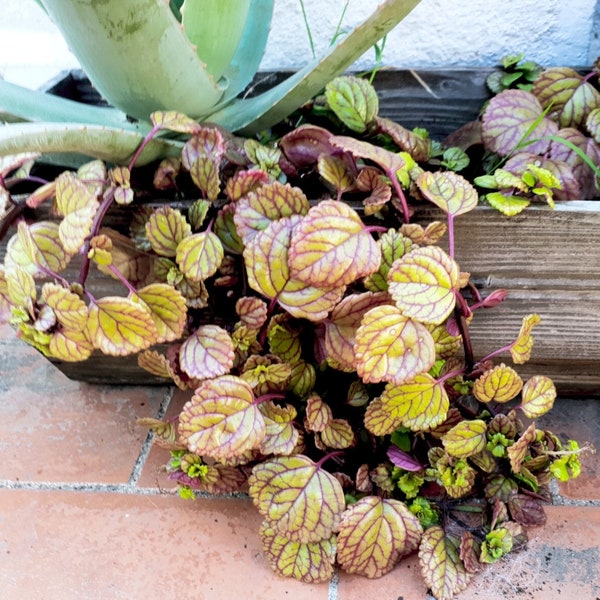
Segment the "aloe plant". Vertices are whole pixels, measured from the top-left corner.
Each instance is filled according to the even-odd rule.
[[[346,69],[368,49],[391,30],[418,4],[421,0],[386,0],[362,23],[321,57],[269,91],[252,98],[237,98],[255,76],[264,52],[275,0],[223,0],[215,3],[197,0],[106,0],[98,3],[87,0],[38,0],[57,26],[92,82],[114,108],[74,107],[72,102],[55,98],[49,103],[47,95],[0,81],[0,118],[10,123],[0,132],[0,156],[34,149],[43,152],[56,150],[56,138],[45,122],[69,123],[69,151],[104,157],[114,151],[116,162],[123,162],[122,155],[127,154],[132,134],[141,138],[150,129],[149,115],[156,110],[176,110],[201,121],[216,123],[234,131],[257,132],[278,122],[316,94],[334,77]],[[89,128],[90,124],[113,130],[108,147],[105,130]],[[13,121],[36,121],[38,125],[25,127]],[[122,137],[123,148],[115,152],[115,145]],[[125,115],[136,119],[132,123]]]

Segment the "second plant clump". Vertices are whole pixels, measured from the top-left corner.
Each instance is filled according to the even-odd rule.
[[[366,81],[351,77],[337,78],[311,110],[333,120],[329,129],[307,124],[287,132],[277,142],[240,139],[176,113],[155,113],[147,142],[165,129],[190,136],[179,157],[164,159],[153,175],[153,187],[171,200],[134,204],[134,187],[143,195],[149,190],[135,164],[110,169],[96,160],[37,189],[19,205],[5,191],[7,213],[15,217],[52,199],[57,220],[19,221],[0,270],[0,316],[18,328],[19,335],[46,355],[66,361],[86,360],[95,350],[118,356],[139,352],[139,365],[194,392],[176,421],[143,420],[172,455],[168,468],[184,496],[247,491],[264,519],[260,532],[264,552],[276,572],[308,582],[328,581],[335,566],[372,578],[387,574],[404,556],[418,550],[424,580],[437,599],[449,598],[466,586],[473,573],[526,543],[525,528],[545,522],[543,504],[550,501],[549,482],[579,475],[579,448],[531,422],[552,408],[556,393],[552,380],[540,374],[524,382],[514,367],[529,360],[538,314],[525,315],[512,344],[480,358],[470,344],[469,324],[479,310],[495,306],[506,297],[501,289],[483,298],[454,258],[454,220],[479,205],[478,191],[456,171],[468,167],[468,147],[484,142],[492,159],[503,164],[476,182],[493,190],[486,200],[511,215],[538,197],[549,203],[596,190],[600,96],[585,78],[562,69],[541,73],[530,91],[507,89],[491,100],[480,122],[465,127],[449,149],[378,115],[378,97]],[[1,171],[6,190],[28,173],[33,154],[5,159]],[[122,282],[125,295],[104,294],[88,280],[92,266]],[[128,233],[105,226],[105,214],[117,203],[134,214]],[[447,216],[424,227],[409,221],[420,203],[429,201]],[[437,245],[448,233],[448,251]],[[492,362],[500,354],[513,365]]]

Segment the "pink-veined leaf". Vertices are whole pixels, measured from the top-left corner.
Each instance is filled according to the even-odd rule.
[[[510,401],[519,394],[523,386],[523,381],[513,369],[502,364],[492,369],[487,371],[476,380],[473,388],[473,392],[476,398],[482,402],[497,402],[502,403]]]
[[[479,197],[475,188],[462,176],[452,171],[440,171],[436,172],[424,171],[417,177],[417,184],[421,192],[427,199],[440,208],[449,215],[456,216],[467,213],[472,210],[478,205]]]
[[[182,165],[189,171],[194,163],[201,157],[212,157],[215,161],[219,162],[224,154],[225,148],[223,137],[217,128],[208,126],[204,126],[186,142],[182,151]]]
[[[522,463],[529,453],[529,445],[533,443],[536,439],[537,432],[536,431],[535,423],[531,423],[514,444],[508,447],[507,452],[513,473],[519,473],[521,470]]]
[[[141,305],[128,298],[105,296],[90,305],[87,325],[94,347],[109,355],[122,356],[144,350],[156,342],[157,332],[155,324],[149,311]]]
[[[378,397],[369,403],[366,409],[364,419],[364,424],[367,430],[374,435],[379,436],[383,436],[391,434],[402,425],[401,417],[395,416],[388,410],[384,408],[381,397]]]
[[[164,129],[180,133],[195,134],[201,133],[202,127],[199,123],[182,113],[175,111],[156,111],[150,114],[151,123],[157,128]]]
[[[177,247],[176,254],[176,260],[179,267],[185,276],[193,281],[202,281],[210,277],[215,274],[224,257],[224,249],[222,244],[217,235],[209,231],[204,231],[187,237],[182,240]]]
[[[350,129],[363,134],[376,117],[379,110],[379,98],[374,88],[366,79],[354,76],[341,76],[335,78],[325,86],[325,97],[330,108],[343,123]]]
[[[93,345],[87,333],[87,329],[78,329],[62,328],[54,332],[48,346],[49,351],[54,358],[68,362],[78,362],[88,359],[92,353],[93,349]]]
[[[174,341],[180,338],[183,332],[186,322],[187,308],[185,299],[181,293],[170,285],[166,284],[155,283],[138,290],[138,295],[150,312],[157,331],[156,343],[162,343]]]
[[[534,95],[523,90],[512,89],[503,91],[491,99],[482,117],[482,131],[484,143],[487,149],[502,156],[506,156],[516,150],[517,146],[527,140],[534,142],[527,145],[527,150],[532,153],[543,154],[548,150],[550,142],[549,137],[555,134],[558,130],[556,123],[543,116],[543,107]]]
[[[512,359],[515,364],[523,364],[529,360],[534,342],[531,332],[534,326],[538,325],[541,321],[541,317],[536,314],[531,314],[524,317],[523,320],[521,329],[517,339],[513,344],[510,349]]]
[[[300,337],[302,330],[296,321],[284,314],[280,314],[271,318],[267,331],[267,337],[271,352],[287,363],[293,364],[301,360],[302,350],[302,343]]]
[[[256,297],[245,296],[238,299],[236,303],[236,312],[240,318],[240,321],[252,329],[259,329],[263,326],[267,319],[268,311],[268,307],[264,301]]]
[[[235,202],[244,196],[256,190],[263,185],[269,183],[269,174],[259,169],[239,171],[232,177],[228,180],[225,188],[225,192],[227,196],[231,201]]]
[[[218,236],[225,250],[231,254],[238,255],[242,253],[243,247],[243,243],[236,230],[234,220],[235,204],[226,204],[217,214],[213,228],[214,233]]]
[[[533,376],[523,385],[521,407],[526,417],[532,419],[536,419],[542,416],[552,409],[556,395],[556,390],[552,380],[544,376]]]
[[[231,370],[234,360],[234,350],[232,340],[228,332],[216,325],[210,324],[199,327],[181,346],[179,358],[181,369],[192,378],[201,379],[207,379],[227,374]]]
[[[399,385],[413,379],[418,374],[429,371],[435,362],[435,349],[433,339],[425,327],[420,323],[404,316],[395,306],[383,305],[370,310],[364,315],[362,323],[356,333],[354,348],[358,374],[366,384],[387,381]]]
[[[283,152],[286,158],[295,168],[302,169],[307,167],[311,167],[317,163],[319,156],[323,154],[334,155],[336,150],[330,142],[332,135],[329,131],[321,127],[309,124],[305,124],[300,126],[283,136],[280,141],[279,146]]]
[[[330,406],[322,400],[320,396],[316,394],[312,394],[307,400],[306,405],[305,426],[308,431],[317,432],[322,432],[333,418],[332,412]]]
[[[26,270],[9,268],[4,273],[4,277],[6,285],[6,294],[11,304],[16,307],[23,308],[33,315],[34,310],[33,306],[37,299],[37,291],[35,281],[32,275]]]
[[[265,436],[259,448],[262,453],[266,455],[289,455],[293,453],[296,447],[300,437],[300,431],[295,427],[293,422],[297,415],[296,409],[291,405],[279,406],[271,402],[263,402],[259,405],[259,409],[263,415],[266,426]]]
[[[330,316],[325,323],[326,328],[325,339],[325,347],[329,358],[335,360],[337,369],[352,371],[356,369],[354,354],[355,335],[365,313],[372,308],[384,304],[390,304],[390,297],[385,293],[377,293],[367,292],[360,294],[353,294],[346,297],[333,309]]]
[[[0,323],[7,323],[12,315],[12,310],[6,277],[6,272],[3,266],[0,264]]]
[[[268,521],[264,521],[259,532],[263,550],[273,570],[277,573],[286,577],[292,577],[305,583],[321,583],[329,581],[333,575],[333,566],[336,554],[336,539],[334,534],[327,539],[304,543],[291,540],[277,531]]]
[[[241,377],[251,385],[256,395],[261,396],[267,394],[284,392],[287,388],[291,374],[291,365],[283,362],[277,357],[273,356],[262,356],[254,354],[250,356],[244,365]]]
[[[322,154],[318,160],[318,171],[321,177],[335,189],[340,195],[353,188],[354,182],[354,177],[345,161],[340,157],[333,155]]]
[[[185,404],[179,418],[178,432],[180,441],[186,445],[190,451],[202,456],[207,456],[221,461],[241,455],[245,452],[259,447],[265,436],[266,430],[265,420],[257,405],[251,387],[240,378],[232,375],[225,375],[214,379],[204,380],[196,390],[191,400]]]
[[[600,143],[600,108],[596,108],[590,112],[586,120],[586,127],[588,131],[595,141],[596,143]]]
[[[174,364],[165,356],[155,351],[147,350],[142,352],[138,356],[138,366],[154,375],[168,379],[172,379],[176,386],[182,390],[186,390],[193,386],[190,380],[184,381],[180,373],[176,372]]]
[[[187,237],[191,235],[191,227],[179,210],[166,206],[155,209],[145,226],[146,236],[155,252],[162,256],[172,257],[176,256],[178,245]]]
[[[328,289],[318,288],[306,283],[291,279],[286,285],[277,298],[279,304],[283,308],[291,315],[300,319],[305,319],[316,322],[324,320],[331,311],[340,301],[345,291],[345,286],[339,286]]]
[[[429,373],[421,373],[408,382],[400,385],[388,384],[380,397],[384,411],[388,411],[394,423],[399,419],[404,427],[407,427],[414,431],[426,431],[434,428],[443,423],[446,419],[449,407],[449,399],[443,384],[438,383]]]
[[[403,127],[390,119],[377,117],[376,121],[379,131],[390,136],[395,144],[404,151],[410,154],[415,162],[424,162],[429,159],[430,153],[431,142],[427,137],[423,137]]]
[[[394,262],[407,254],[414,249],[414,245],[410,238],[406,237],[398,231],[393,229],[388,229],[388,231],[381,235],[377,242],[381,248],[382,259],[378,271],[365,279],[365,287],[371,291],[388,291],[388,274]]]
[[[466,458],[474,455],[480,452],[485,448],[487,441],[486,434],[487,426],[484,420],[467,420],[459,423],[450,429],[442,438],[442,442],[447,453],[454,457],[461,458]]]
[[[347,285],[378,270],[381,259],[381,249],[365,227],[357,213],[345,203],[326,199],[310,209],[308,213],[293,230],[288,260],[292,277],[312,285],[332,287]]]
[[[170,157],[162,160],[156,169],[153,179],[153,185],[156,190],[167,190],[176,188],[176,179],[181,169],[181,160],[174,157]]]
[[[54,312],[58,321],[64,326],[70,329],[80,329],[85,328],[88,316],[88,308],[84,301],[76,294],[65,288],[57,284],[51,283],[45,283],[42,289],[42,297],[44,301]]]
[[[214,202],[217,198],[220,192],[220,186],[219,163],[211,156],[201,156],[191,164],[189,171],[192,181],[210,202]]]
[[[352,427],[348,421],[344,419],[331,419],[320,433],[320,440],[323,445],[328,448],[339,449],[344,449],[352,447],[356,444],[356,436]]]
[[[294,455],[287,457],[278,457],[264,461],[254,467],[249,482],[249,493],[260,513],[272,526],[277,532],[291,540],[303,543],[316,542],[327,539],[336,531],[345,505],[344,492],[339,482],[334,476],[322,469],[320,464],[303,455]]]
[[[295,215],[306,215],[310,206],[306,197],[299,188],[277,182],[259,187],[236,202],[235,207],[234,221],[238,235],[242,238],[243,242],[247,245],[257,233],[264,230],[274,221]]]
[[[422,248],[417,248],[395,262],[388,273],[389,287],[389,292],[399,309],[408,317],[412,317],[424,323],[437,325],[443,322],[453,311],[456,301],[455,295],[460,287],[460,271],[457,263],[440,248],[435,246],[430,246]]]
[[[423,530],[418,519],[403,502],[392,499],[385,499],[372,496],[367,496],[354,503],[343,513],[337,540],[338,546],[337,558],[341,566],[345,571],[373,578],[381,577],[390,571],[397,564],[401,557],[412,552],[418,548]]]
[[[471,576],[466,570],[460,558],[459,551],[459,540],[453,537],[447,536],[440,526],[434,525],[423,533],[419,549],[419,559],[423,578],[437,600],[451,600],[459,592],[466,588],[470,580]]]
[[[386,149],[352,137],[344,136],[334,136],[329,140],[333,145],[359,158],[364,158],[372,161],[381,167],[385,171],[388,176],[395,176],[396,172],[406,167],[406,162],[402,156]]]

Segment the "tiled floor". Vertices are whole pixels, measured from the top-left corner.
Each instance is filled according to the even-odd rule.
[[[175,413],[184,396],[167,388],[93,386],[70,381],[37,354],[16,339],[7,328],[0,328],[0,600],[164,599],[323,600],[425,600],[429,598],[414,557],[404,561],[391,574],[372,582],[342,573],[330,584],[307,585],[273,575],[262,555],[257,534],[260,518],[246,498],[201,498],[195,501],[179,500],[161,469],[168,453],[150,446],[144,430],[135,426],[136,417]],[[561,489],[555,506],[547,508],[548,525],[532,533],[529,548],[478,576],[458,600],[571,600],[597,600],[600,596],[600,456],[586,456],[584,476]],[[600,445],[600,401],[564,400],[544,424],[558,433]]]

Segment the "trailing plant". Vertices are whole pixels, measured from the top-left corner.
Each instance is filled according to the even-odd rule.
[[[0,169],[10,216],[21,215],[0,269],[0,316],[45,355],[65,361],[86,360],[95,350],[118,356],[137,353],[140,366],[193,392],[176,420],[141,420],[172,453],[168,468],[184,497],[247,490],[264,520],[259,532],[265,557],[276,572],[311,583],[330,579],[335,566],[373,579],[390,571],[405,555],[418,551],[423,577],[436,599],[448,599],[465,587],[475,572],[526,544],[526,528],[544,523],[551,479],[566,480],[579,474],[581,447],[537,426],[534,420],[551,410],[557,393],[551,380],[542,374],[522,381],[517,369],[531,357],[537,314],[526,315],[512,342],[483,357],[470,341],[470,322],[505,299],[504,289],[483,297],[455,257],[454,221],[480,204],[477,189],[464,177],[446,167],[465,166],[465,157],[378,115],[378,97],[365,80],[345,76],[330,82],[318,112],[321,125],[302,124],[274,140],[240,139],[215,126],[201,125],[177,112],[154,112],[151,129],[124,168],[94,161],[42,185],[13,207],[10,190],[28,176],[33,154],[4,159]],[[165,129],[187,137],[178,155],[163,159],[153,171],[134,167]],[[422,226],[410,221],[425,201],[440,208],[446,219]],[[527,137],[500,124],[494,99],[482,126],[511,132],[516,145]],[[521,176],[526,185],[554,189],[535,162]],[[133,214],[128,230],[117,231],[110,223],[113,208]],[[58,220],[29,218],[50,203]],[[542,124],[541,109],[531,113],[527,131]],[[114,280],[122,287],[121,295],[105,282]],[[90,279],[93,268],[107,277]],[[315,112],[312,104],[298,119]]]

